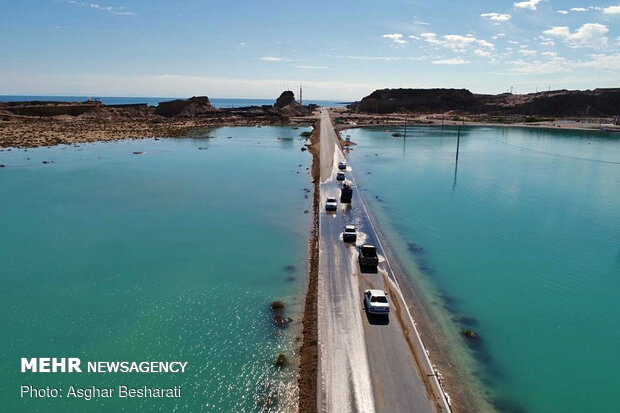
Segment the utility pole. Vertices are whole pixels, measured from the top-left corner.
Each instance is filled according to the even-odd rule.
[[[301,82],[300,84],[299,95],[299,101],[300,105],[303,105],[302,87],[302,86]]]
[[[459,125],[457,132],[457,142],[456,159],[456,163],[458,163],[459,154],[460,140],[460,127]]]

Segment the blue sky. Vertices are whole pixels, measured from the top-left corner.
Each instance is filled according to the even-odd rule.
[[[562,1],[540,0],[510,1],[370,1],[190,0],[168,1],[144,0],[0,0],[0,94],[45,94],[109,96],[189,96],[274,98],[285,88],[297,89],[301,81],[307,99],[357,100],[375,89],[387,87],[463,87],[479,93],[499,93],[511,89],[518,94],[547,89],[578,89],[620,86],[620,0],[600,1]]]

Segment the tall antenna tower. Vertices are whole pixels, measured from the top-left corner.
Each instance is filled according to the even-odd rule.
[[[299,101],[300,105],[303,105],[303,100],[302,89],[302,85],[300,82],[299,97]]]

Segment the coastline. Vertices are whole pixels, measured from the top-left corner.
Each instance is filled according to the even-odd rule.
[[[253,109],[240,108],[229,112],[222,110],[206,116],[180,117],[168,118],[140,112],[133,109],[110,109],[106,112],[93,114],[87,113],[76,116],[67,115],[49,116],[29,116],[0,113],[0,148],[30,148],[63,144],[73,144],[130,139],[201,136],[210,128],[228,126],[259,126],[300,125],[312,123],[317,119],[316,113],[309,115],[282,114],[270,112],[257,112]],[[336,107],[331,109],[336,131],[365,127],[402,127],[406,124],[412,127],[468,126],[489,127],[511,127],[562,130],[579,130],[620,131],[620,127],[600,123],[600,118],[583,118],[578,120],[562,119],[533,122],[502,122],[488,121],[488,116],[482,115],[444,119],[442,114],[411,115],[402,113],[386,114],[371,114],[352,112],[346,108]],[[341,139],[341,145],[349,145]]]
[[[177,119],[165,119],[156,121],[124,120],[72,119],[63,116],[50,119],[32,119],[16,121],[0,121],[0,148],[30,148],[68,144],[76,144],[106,141],[117,141],[127,139],[172,138],[191,137],[212,128],[230,126],[285,126],[306,125],[312,122],[312,118],[292,118],[288,120],[250,119],[240,117],[219,119],[205,118]]]

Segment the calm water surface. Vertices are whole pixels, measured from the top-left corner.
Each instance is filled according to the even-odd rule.
[[[454,332],[455,345],[465,346],[478,363],[469,366],[484,384],[488,396],[497,408],[507,411],[552,412],[614,411],[620,403],[620,162],[620,138],[596,132],[577,132],[515,128],[471,128],[461,130],[459,166],[455,169],[456,130],[410,127],[407,140],[392,137],[392,131],[378,128],[345,131],[358,144],[349,156],[358,182],[377,220],[387,228],[397,247],[394,251],[406,266],[422,269],[423,278],[412,284],[433,286],[426,293],[447,310],[451,320],[444,320]],[[465,327],[473,328],[482,337],[477,345],[467,344],[457,333]]]
[[[2,263],[0,296],[2,337],[0,344],[0,411],[120,411],[206,411],[213,412],[286,410],[296,404],[294,351],[305,278],[310,214],[303,214],[311,205],[303,190],[311,186],[306,169],[311,161],[298,135],[306,128],[267,127],[259,128],[220,128],[209,132],[216,139],[174,139],[126,141],[0,152],[0,205],[0,259]],[[88,361],[188,361],[186,374],[19,374],[19,357],[47,357],[80,357],[84,365]],[[57,399],[19,400],[20,384],[66,388],[70,386],[182,386],[181,400],[77,400]],[[286,314],[296,320],[284,331],[274,327],[268,304],[277,298],[286,302]],[[272,364],[280,352],[294,362],[292,367],[277,370]],[[268,395],[277,395],[278,404],[267,402]]]

